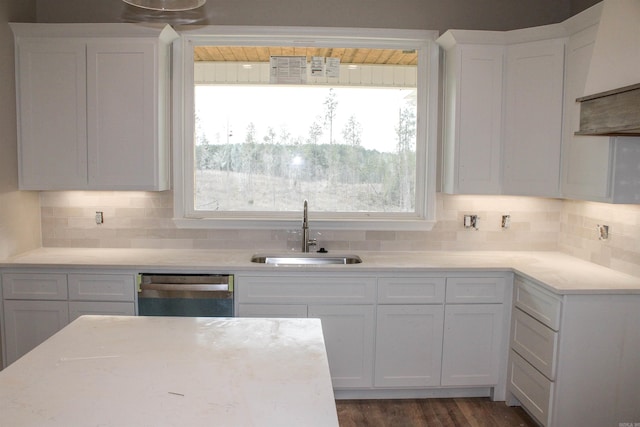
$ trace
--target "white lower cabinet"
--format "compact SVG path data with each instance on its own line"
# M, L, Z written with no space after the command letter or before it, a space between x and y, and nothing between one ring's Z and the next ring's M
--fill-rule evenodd
M377 309L374 386L379 387L428 387L440 385L443 327L443 304L437 305L379 305Z
M89 314L112 315L135 315L135 275L131 273L119 274L90 272L74 273L63 271L43 271L34 269L19 271L3 271L2 276L2 306L3 332L2 336L4 353L3 362L5 367L12 363L81 315Z
M444 336L442 366L442 385L449 386L494 385L498 384L498 372L502 349L501 345L503 326L503 304L457 304L446 306L444 318Z
M373 305L316 305L294 304L248 304L240 303L237 309L237 317L292 318L317 318L321 320L333 384L334 388L363 388L370 387L372 382L371 375L373 363L372 353L373 343L373 327L374 309Z
M27 353L68 324L69 316L67 301L10 300L5 300L3 305L4 311L4 342L5 356L4 361L6 366L14 362L23 355Z
M374 329L374 305L309 305L308 310L308 318L320 318L321 320L332 380L334 388L360 388L371 387L372 381Z
M441 385L446 386L496 386L501 383L500 370L505 360L503 354L506 347L508 312L504 310L503 303L510 288L505 277L448 277L446 283L442 376Z
M508 312L504 310L503 303L511 291L512 274L460 273L452 278L442 274L416 273L396 274L380 273L379 277L314 273L304 275L279 273L271 275L236 274L236 314L241 317L311 317L321 319L334 389L346 392L344 396L383 396L395 397L418 393L426 393L448 387L486 395L489 389L502 389L492 397L503 398L506 378L506 348L508 340Z
M353 389L368 388L372 387L374 332L374 321L376 286L376 278L358 275L344 276L322 274L252 275L236 274L235 278L236 296L236 312L238 317L264 317L271 318L284 317L317 318L321 319L331 375L334 389Z
M573 294L557 295L538 283L516 275L514 286L513 310L507 382L510 404L520 404L544 427L585 426L590 427L632 425L640 420L640 389L637 382L640 377L640 335L637 330L640 323L640 294Z

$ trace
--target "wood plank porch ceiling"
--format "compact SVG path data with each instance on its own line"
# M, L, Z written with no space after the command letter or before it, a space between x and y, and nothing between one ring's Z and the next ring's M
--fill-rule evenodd
M217 46L196 46L194 50L194 61L234 62L269 62L270 56L306 56L308 61L314 56L329 57L338 57L342 64L369 64L392 65L417 65L417 52L412 50L377 49L361 48L323 48L295 47Z

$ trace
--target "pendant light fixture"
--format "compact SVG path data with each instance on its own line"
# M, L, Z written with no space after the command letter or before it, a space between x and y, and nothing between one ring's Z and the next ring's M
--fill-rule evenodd
M151 10L168 11L183 11L195 9L203 6L206 2L206 0L123 0L124 2L133 6Z

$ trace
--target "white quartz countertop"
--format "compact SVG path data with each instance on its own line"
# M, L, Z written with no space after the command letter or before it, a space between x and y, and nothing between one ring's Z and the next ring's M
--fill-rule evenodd
M514 271L539 282L558 294L585 293L640 293L640 277L629 275L558 252L498 251L442 251L420 252L354 252L364 260L361 264L342 265L288 266L263 265L250 262L252 251L171 249L97 249L75 248L40 248L0 262L0 267L10 268L23 267L72 268L110 268L125 269L140 272L181 272L185 271L237 273L246 271L272 273L280 271L288 273L314 271L337 272L390 272L401 271L428 272L440 270L493 270ZM346 251L339 254L353 253Z
M236 427L249 426L339 426L320 321L316 319L253 319L157 317L82 316L0 373L0 426L138 426L232 426Z

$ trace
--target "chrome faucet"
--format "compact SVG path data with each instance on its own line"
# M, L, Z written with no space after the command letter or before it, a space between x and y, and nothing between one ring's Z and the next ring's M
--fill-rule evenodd
M307 253L309 252L309 246L316 246L318 240L309 238L308 215L308 202L305 198L303 205L303 213L302 236L302 252Z

